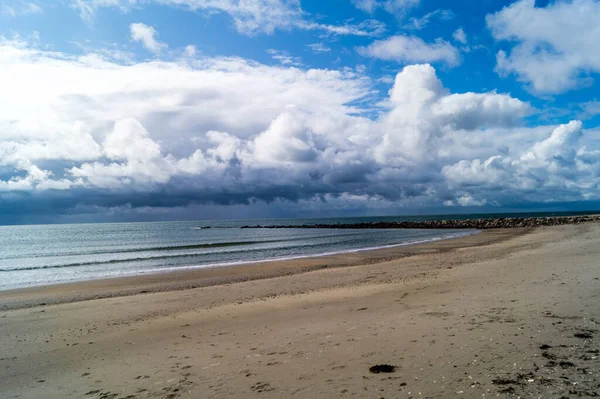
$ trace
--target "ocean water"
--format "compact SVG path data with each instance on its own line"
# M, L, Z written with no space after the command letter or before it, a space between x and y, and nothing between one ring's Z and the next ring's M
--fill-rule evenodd
M402 229L379 230L317 229L239 229L243 225L285 225L311 223L352 223L379 220L383 218L345 218L341 219L309 219L193 222L168 222L50 225L0 226L0 290L87 280L206 267L215 267L266 260L288 259L354 251L437 240L477 233L469 230L424 230ZM200 229L199 226L214 226L210 229Z
M346 218L168 222L95 224L4 226L0 226L0 290L159 272L247 263L265 260L288 259L354 251L444 239L477 233L472 230L419 230L407 229L371 230L317 229L239 229L245 225L294 225L324 223L337 224L382 221L468 219L483 217L532 217L577 215L595 212L566 212L515 214L440 215L397 217L366 217ZM209 225L212 229L198 229Z

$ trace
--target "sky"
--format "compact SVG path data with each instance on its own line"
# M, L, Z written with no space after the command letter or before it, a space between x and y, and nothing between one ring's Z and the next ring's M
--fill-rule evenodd
M600 0L435 1L425 0L0 0L0 224L116 221L425 214L598 209L600 205L600 23Z

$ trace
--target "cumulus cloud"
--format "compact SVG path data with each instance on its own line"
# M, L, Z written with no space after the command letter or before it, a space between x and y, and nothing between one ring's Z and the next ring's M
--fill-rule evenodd
M534 111L530 105L502 92L450 93L429 64L407 66L398 72L379 116L366 117L368 109L357 107L370 96L376 84L356 70L325 70L265 65L238 58L193 58L192 54L173 61L146 61L122 65L97 53L78 56L37 50L22 43L0 42L0 86L8 89L0 91L0 195L4 210L0 213L61 212L67 214L116 210L184 209L202 204L239 205L267 203L311 209L342 209L347 206L376 208L389 206L490 206L532 201L599 199L600 154L578 120L561 126L525 127L522 119Z
M531 89L539 93L561 93L590 83L589 73L600 73L600 53L596 50L600 35L597 22L600 18L600 2L593 0L560 0L548 3L547 7L535 7L535 0L519 0L497 12L487 16L487 25L496 40L516 43L510 50L500 50L497 55L497 71L503 75L515 73L520 80L530 85Z
M457 66L460 62L460 56L458 50L449 43L441 39L437 39L434 43L428 43L417 37L412 36L398 35L373 42L370 46L357 48L360 55L390 61L395 61L405 63L438 62L443 62L450 66Z
M567 124L556 126L546 138L511 154L493 156L485 159L462 160L454 164L443 166L442 173L451 187L456 190L477 188L484 191L497 193L494 199L501 201L516 193L529 192L531 196L542 202L546 199L554 199L559 195L565 200L574 200L597 199L598 193L599 151L590 150L580 143L583 136L582 123L578 121L572 121Z
M143 161L151 160L160 156L160 146L150 138L148 132L140 122L135 119L121 119L115 123L113 131L110 132L105 139L103 146L106 156L111 159L117 159Z
M437 77L434 68L429 65L406 66L396 77L394 85L390 91L391 110L385 115L382 121L385 128L382 142L375 153L380 164L402 166L438 162L440 146L449 131L470 132L487 127L506 127L514 125L522 118L530 113L531 109L528 104L504 94L499 94L494 92L476 93L448 94Z
M256 137L253 143L255 157L258 162L266 164L292 163L304 163L313 161L319 156L312 137L312 133L303 116L299 116L293 113L285 112L278 116L271 124L269 128Z
M160 53L167 45L158 41L155 37L158 35L156 31L153 27L146 25L142 23L134 23L130 25L130 32L132 40L139 42L148 50L154 53Z
M187 174L197 173L207 167L226 168L233 159L229 150L238 138L243 138L246 147L254 144L250 137L278 135L276 122L292 105L311 114L348 115L358 110L345 104L352 102L368 93L368 80L351 72L289 69L262 65L236 58L192 59L186 63L153 61L131 65L120 65L92 53L78 58L40 51L11 43L1 43L0 56L2 62L1 85L7 89L0 98L0 103L10 117L0 120L0 149L2 163L9 166L25 161L37 162L56 167L55 172L64 176L72 175L98 187L135 186L137 180L143 180L146 189L151 179L162 182L178 173ZM33 99L25 93L34 88L39 95ZM227 131L220 135L209 131ZM141 173L145 167L153 173ZM196 148L190 152L190 143ZM331 121L320 120L324 125ZM104 158L111 162L99 162Z

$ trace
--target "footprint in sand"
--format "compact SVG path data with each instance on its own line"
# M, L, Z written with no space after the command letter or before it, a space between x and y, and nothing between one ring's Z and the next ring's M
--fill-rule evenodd
M269 383L257 382L257 383L252 386L251 385L251 390L255 392L260 393L272 391L276 388L271 387Z

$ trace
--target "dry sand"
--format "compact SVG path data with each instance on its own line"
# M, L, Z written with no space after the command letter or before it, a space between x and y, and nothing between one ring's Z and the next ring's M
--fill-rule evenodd
M600 331L600 223L529 230L488 231L476 236L431 244L319 258L73 284L0 293L0 389L1 398L278 398L287 397L310 398L379 398L514 397L551 398L596 396L600 390ZM368 370L374 365L389 365L392 373L373 373Z

